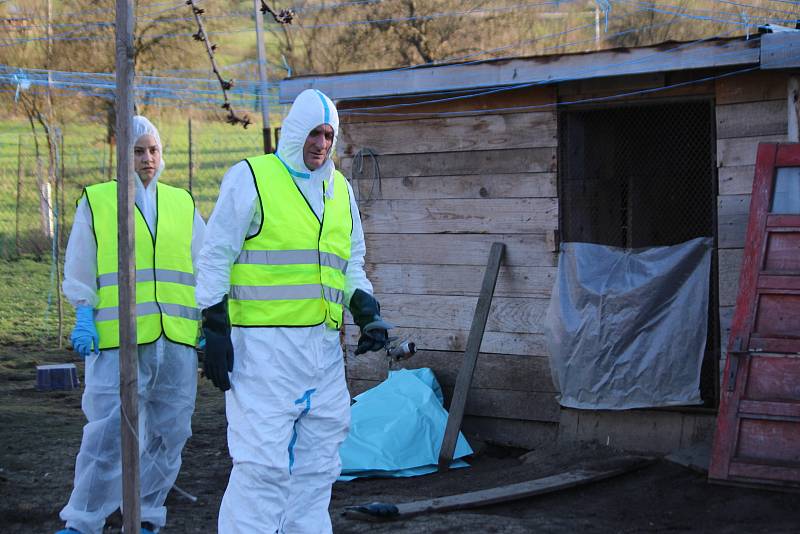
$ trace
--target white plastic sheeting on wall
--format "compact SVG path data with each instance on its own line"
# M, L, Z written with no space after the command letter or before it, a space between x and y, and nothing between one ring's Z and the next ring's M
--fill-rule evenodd
M586 243L562 243L558 272L545 322L545 328L553 379L560 392L560 405L571 408L615 410L648 407L699 404L701 400L699 390L700 372L707 336L712 238L697 238L678 245L631 250Z

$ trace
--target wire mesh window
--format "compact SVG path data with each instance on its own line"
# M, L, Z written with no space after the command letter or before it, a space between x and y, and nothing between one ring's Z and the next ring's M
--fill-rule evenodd
M568 109L559 115L560 145L561 149L559 167L561 237L566 242L585 242L629 248L673 245L698 237L715 235L716 214L714 106L710 98L676 102L632 103L589 109ZM715 406L718 398L719 333L716 258L713 254L710 286L708 339L701 371L701 394L707 407Z
M685 102L619 106L607 108L562 112L560 125L562 140L561 176L562 236L565 241L588 242L630 248L676 244L700 236L712 236L714 224L713 157L713 109L709 100Z

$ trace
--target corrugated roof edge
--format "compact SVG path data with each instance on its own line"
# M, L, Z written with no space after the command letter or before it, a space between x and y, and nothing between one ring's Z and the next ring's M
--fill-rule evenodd
M782 65L768 68L788 68L800 65L800 52L795 51L795 44L800 49L800 32L787 32L736 38L714 39L686 42L669 42L647 47L623 48L581 53L494 59L481 61L383 70L301 76L284 79L279 84L279 98L282 103L291 103L298 94L308 88L320 89L335 101L356 100L392 96L408 96L423 93L554 83L561 81L695 69L760 65L762 48L769 47L775 57L781 57Z

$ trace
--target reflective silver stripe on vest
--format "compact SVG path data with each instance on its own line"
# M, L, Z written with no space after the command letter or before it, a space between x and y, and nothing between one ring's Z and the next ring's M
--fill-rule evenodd
M110 321L119 319L119 310L117 306L100 308L95 311L95 321ZM136 316L142 316L154 314L160 314L161 310L156 302L146 302L136 304Z
M327 286L323 286L323 295L326 301L332 302L340 305L344 303L344 292L340 290Z
M160 314L162 310L166 315L194 320L200 320L200 309L174 304L166 304L162 303L160 306L155 302L147 302L145 303L140 303L136 305L136 313L137 317L155 314ZM97 309L95 313L95 321L110 321L119 319L119 310L117 306Z
M345 273L347 269L348 261L332 253L324 252L320 252L320 264L329 267L342 271L340 272Z
M243 250L234 262L238 264L259 265L292 265L319 264L337 269L344 273L347 268L347 260L329 252L320 252L315 249L313 250Z
M97 284L98 288L109 286L114 286L118 285L118 273L116 272L103 274L97 277ZM153 281L154 277L153 269L141 269L136 271L135 275L138 282Z
M258 300L262 301L279 300L292 300L317 299L322 296L322 288L320 284L306 284L302 285L280 286L232 286L230 294L231 298L238 300Z
M136 282L146 282L154 280L154 274L158 282L170 282L195 287L195 278L193 274L179 271L162 269L141 269L136 271ZM118 285L118 273L114 272L101 275L97 278L98 288Z
M318 250L245 250L240 253L235 263L244 264L279 265L304 264L318 264Z
M200 310L197 308L174 304L160 303L161 308L165 314L174 317L179 317L191 320L200 320L201 316Z
M188 273L180 271L161 269L155 269L156 279L159 282L169 282L194 287L196 282L193 273Z

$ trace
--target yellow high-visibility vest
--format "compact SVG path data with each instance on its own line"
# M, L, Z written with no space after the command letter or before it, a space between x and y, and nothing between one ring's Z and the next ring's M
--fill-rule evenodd
M262 210L262 224L258 233L246 239L241 252L232 267L229 313L232 326L310 326L324 324L334 330L342 326L346 267L350 258L352 225L349 192L344 176L336 170L333 184L334 190L332 198L324 194L324 216L320 222L283 164L275 155L269 154L246 159L252 171Z
M197 340L200 314L195 301L195 279L191 253L194 213L194 201L187 191L158 182L157 187L157 221L155 235L152 235L139 209L134 209L135 227L137 344L144 344L156 341L163 333L170 341L194 347ZM117 213L117 181L110 181L86 187L84 191L92 216L93 229L97 243L97 282L99 302L95 309L94 318L100 341L100 349L119 348L119 307Z

